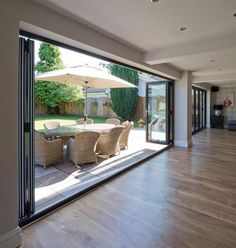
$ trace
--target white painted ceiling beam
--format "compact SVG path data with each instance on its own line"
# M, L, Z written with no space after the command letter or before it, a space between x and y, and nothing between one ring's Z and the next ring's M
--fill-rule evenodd
M202 42L194 42L190 44L184 44L173 47L168 47L161 49L159 49L148 52L144 55L144 62L150 65L165 63L169 63L177 61L180 58L185 58L199 54L211 53L214 51L218 51L235 48L236 46L236 35L233 35L229 36L225 36L222 38L217 38Z
M200 83L207 82L211 83L218 82L230 82L230 81L234 82L236 79L236 72L229 72L231 73L226 73L211 75L197 76L193 76L193 83Z

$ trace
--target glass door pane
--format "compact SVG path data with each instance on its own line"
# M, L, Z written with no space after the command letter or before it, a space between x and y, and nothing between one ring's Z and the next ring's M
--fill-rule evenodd
M203 104L202 108L203 116L203 128L207 127L206 126L206 93L207 92L203 91Z
M168 113L167 111L168 120L167 125L168 123L167 138L169 135L169 138L168 143L172 143L174 138L174 118L173 114L174 110L174 86L173 82L168 82Z
M199 91L199 127L202 128L203 126L203 122L202 107L202 98L203 100L202 96L203 92L201 91Z
M199 92L197 89L195 92L195 104L196 102L195 108L195 112L196 126L195 130L198 130L199 128Z
M195 96L194 98L195 94L195 92L194 94L195 90L193 88L192 91L192 131L196 130L195 129Z
M156 83L149 83L147 86L147 141L159 143L167 143L167 83L169 82L160 82Z
M201 130L201 129L206 127L206 91L202 89L194 87L192 89L192 132L194 133L197 131Z

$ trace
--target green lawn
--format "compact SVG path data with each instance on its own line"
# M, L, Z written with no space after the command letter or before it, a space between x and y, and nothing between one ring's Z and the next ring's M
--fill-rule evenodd
M59 121L61 126L65 125L69 125L76 124L76 120L80 118L84 118L82 116L72 115L45 115L41 116L36 116L35 119L35 130L39 131L43 131L44 129L43 123L47 121L52 120ZM89 118L93 119L94 123L105 123L105 119L106 121L107 117L90 117L89 115ZM134 123L134 127L138 127L138 124L136 120Z
M75 115L68 115L70 116L64 115L46 115L42 116L36 116L35 119L35 130L40 131L44 130L43 122L51 120L59 121L61 126L66 125L76 124L76 120L83 117ZM105 120L108 118L102 117L88 117L93 119L94 123L105 123Z

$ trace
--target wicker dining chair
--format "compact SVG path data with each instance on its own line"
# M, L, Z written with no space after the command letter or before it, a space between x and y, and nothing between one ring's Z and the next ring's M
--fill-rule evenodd
M109 158L110 156L115 154L119 152L120 154L119 139L121 134L124 128L123 126L117 126L108 131L102 132L97 144L97 151L99 154L107 156Z
M46 121L48 122L44 122L43 125L45 128L46 129L53 129L59 127L60 127L60 123L57 121Z
M96 162L97 164L96 147L100 134L99 132L89 131L83 131L85 132L80 132L76 134L74 138L70 138L69 140L67 149L68 149L69 158L75 165L80 164L91 162Z
M120 149L125 148L123 149L128 149L128 141L130 132L133 126L133 122L127 122L129 123L124 123L124 128L122 132L120 137L119 142Z
M108 118L110 119L106 119L106 123L109 124L113 124L117 126L120 125L120 120L116 118Z
M127 119L126 121L122 122L122 126L125 126L129 124L130 123Z
M52 141L47 140L41 133L35 131L35 164L43 165L45 170L49 164L55 163L53 162L58 162L63 160L63 143L62 139L50 140Z
M80 124L84 124L84 118L81 118L75 121L77 122L75 123ZM87 124L93 124L93 119L91 119L87 118L86 123Z
M48 121L43 123L44 128L49 130L52 129L60 127L60 123L57 121ZM53 140L57 138L56 136L52 135L45 135L45 138L48 140Z

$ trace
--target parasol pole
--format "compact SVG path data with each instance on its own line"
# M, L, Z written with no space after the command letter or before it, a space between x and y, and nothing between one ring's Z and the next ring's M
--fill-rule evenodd
M87 104L88 106L87 101L87 92L88 88L87 84L88 86L88 82L89 81L85 80L85 104L84 119L84 123L86 126L87 120Z

